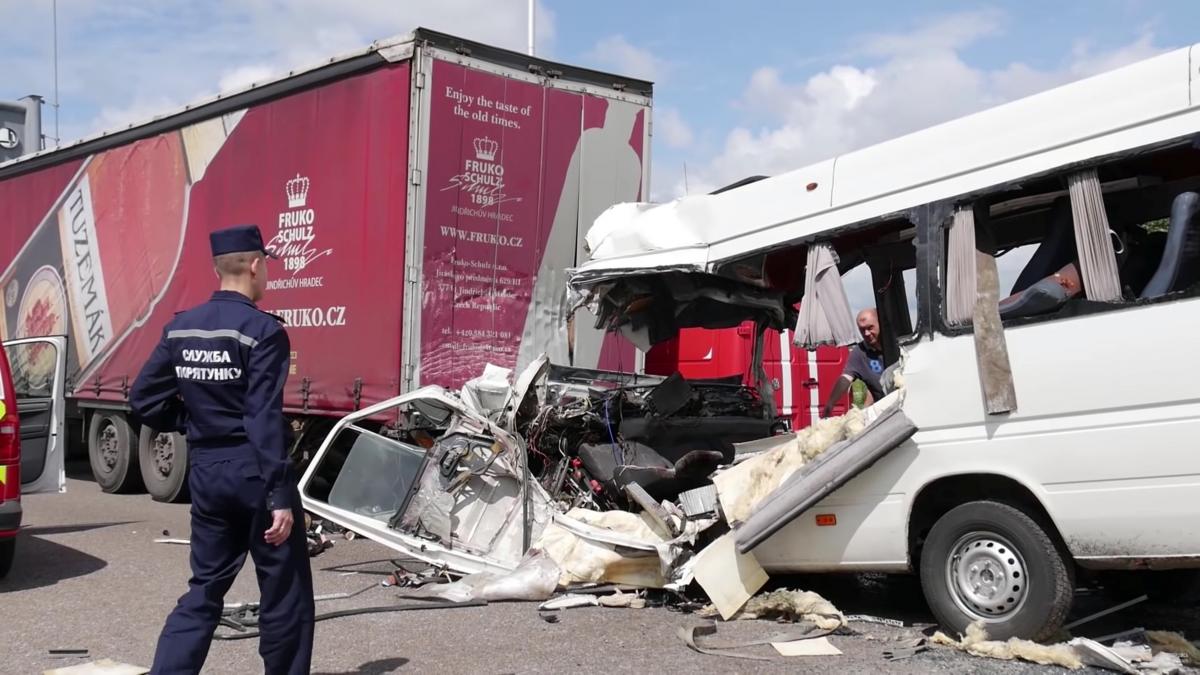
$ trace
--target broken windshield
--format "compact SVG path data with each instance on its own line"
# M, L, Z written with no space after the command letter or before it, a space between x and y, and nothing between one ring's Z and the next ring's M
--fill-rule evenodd
M421 448L381 436L353 425L337 435L317 466L313 481L309 483L307 491L311 497L327 501L330 505L384 522L390 521L402 507L416 480L425 459L425 451Z

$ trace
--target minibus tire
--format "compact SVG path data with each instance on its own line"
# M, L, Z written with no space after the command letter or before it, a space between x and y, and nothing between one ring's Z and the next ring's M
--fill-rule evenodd
M134 429L122 412L102 411L93 412L88 427L87 443L89 460L93 476L104 493L129 493L137 491L143 486L137 459L137 439Z
M949 511L934 524L923 546L920 562L921 585L928 605L940 624L953 635L964 635L968 625L982 618L989 639L1005 640L1011 637L1039 640L1049 639L1058 633L1070 610L1074 593L1073 568L1063 550L1048 531L1028 514L1009 504L991 501L975 501L961 505Z

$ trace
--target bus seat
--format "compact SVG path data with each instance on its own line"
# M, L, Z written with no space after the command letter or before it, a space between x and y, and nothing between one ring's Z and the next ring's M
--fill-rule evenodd
M1038 315L1056 310L1070 299L1070 295L1054 277L1050 276L1041 280L1022 291L1014 294L1000 301L999 306L1001 319L1005 320Z
M1161 261L1155 273L1141 293L1141 299L1149 299L1187 288L1200 280L1200 219L1196 218L1200 205L1200 194L1193 192L1185 192L1176 196L1172 204L1168 234Z
M1069 199L1062 197L1054 201L1050 215L1050 221L1046 237L1038 247L1019 275L1010 292L1014 296L1030 288L1041 280L1051 275L1076 258L1076 253L1072 215Z
M1123 257L1119 256L1118 261L1119 275L1129 298L1138 297L1141 290L1146 287L1162 259L1167 235L1165 231L1148 232L1136 226L1124 231L1126 252Z

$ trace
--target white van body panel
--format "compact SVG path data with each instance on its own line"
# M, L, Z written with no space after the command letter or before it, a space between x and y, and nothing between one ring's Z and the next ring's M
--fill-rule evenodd
M905 412L920 429L913 439L837 491L812 512L837 515L837 527L817 527L812 516L798 519L755 552L766 568L777 570L873 569L895 571L909 567L907 544L908 520L915 497L926 486L943 477L986 473L1007 478L1027 488L1046 510L1073 556L1083 567L1170 566L1200 562L1200 416L1200 392L1193 375L1200 371L1200 352L1187 346L1188 337L1200 323L1200 297L1179 301L1005 329L1018 405L1013 415L987 417L984 412L972 336L942 337L910 347L905 362Z
M909 526L915 500L924 488L943 478L985 475L1007 479L1038 501L1078 563L1093 568L1200 566L1200 388L1196 384L1200 354L1191 344L1200 319L1200 299L1195 297L1004 328L1018 407L1013 414L985 415L973 336L934 334L906 347L904 411L920 429L914 437L758 547L754 553L768 571L903 570L912 568ZM605 212L589 236L594 257L577 271L580 285L605 275L647 273L669 269L714 272L720 264L782 246L830 237L835 230L1069 167L1200 133L1200 45L1195 45L721 194L690 197L675 204ZM635 235L650 220L657 224L652 246ZM817 526L814 515L836 515L836 526ZM674 246L670 227L681 233Z

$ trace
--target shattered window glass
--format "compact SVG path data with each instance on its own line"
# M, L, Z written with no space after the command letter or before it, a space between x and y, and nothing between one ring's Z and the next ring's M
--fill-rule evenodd
M328 503L332 506L385 522L389 521L402 506L420 471L426 452L418 447L392 440L354 427L341 432L318 468L319 473L328 465L337 473L328 496Z

